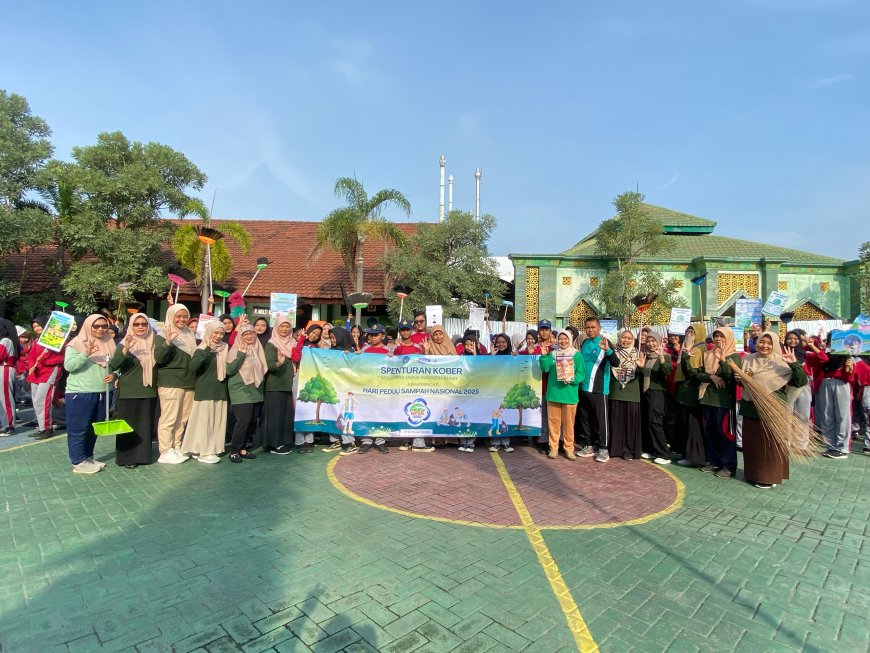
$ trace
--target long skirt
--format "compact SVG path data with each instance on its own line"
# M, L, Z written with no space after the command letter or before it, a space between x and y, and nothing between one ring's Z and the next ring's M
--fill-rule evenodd
M181 452L186 453L195 453L203 456L211 454L217 455L223 452L224 448L227 413L227 402L211 400L194 401L182 443Z
M699 406L690 406L675 402L676 412L676 427L677 437L673 448L683 455L684 459L689 460L693 465L702 466L706 463L703 428Z
M620 401L610 401L611 443L610 452L611 456L624 456L629 455L638 459L642 453L641 418L641 406L640 402Z
M776 447L758 419L744 416L743 421L743 434L744 476L747 481L764 484L778 484L789 477L789 463L787 455Z
M294 441L294 419L295 415L292 392L288 391L267 391L264 398L262 418L263 426L259 434L257 445L265 447L293 446Z
M149 398L127 399L117 398L117 417L126 421L135 431L116 436L116 454L115 461L118 466L133 464L152 464L152 439L155 429L155 410L158 398Z

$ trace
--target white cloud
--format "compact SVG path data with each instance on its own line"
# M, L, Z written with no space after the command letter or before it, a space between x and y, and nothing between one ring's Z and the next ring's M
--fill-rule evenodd
M806 88L813 89L822 88L848 81L852 79L852 75L847 73L841 73L832 76L819 78L810 81L805 84Z
M675 171L671 177L661 188L662 191L677 183L681 175L680 171Z

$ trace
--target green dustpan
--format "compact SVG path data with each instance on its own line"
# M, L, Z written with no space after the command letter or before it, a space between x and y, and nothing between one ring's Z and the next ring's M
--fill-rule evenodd
M93 422L93 429L96 436L108 436L119 435L133 432L134 430L125 420L121 419L109 420L109 391L110 385L107 383L105 400L106 406L106 417L105 421L97 422Z

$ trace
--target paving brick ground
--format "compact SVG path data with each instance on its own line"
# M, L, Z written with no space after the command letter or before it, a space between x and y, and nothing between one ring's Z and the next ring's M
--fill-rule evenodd
M266 456L241 464L155 466L130 470L114 467L89 478L70 473L64 437L0 454L0 651L224 652L229 651L577 651L573 635L523 530L478 528L407 517L361 504L339 493L326 478L327 454ZM686 487L682 508L645 524L603 529L543 532L545 540L601 652L742 651L866 651L870 642L870 532L870 458L854 455L842 463L825 459L795 469L786 485L764 493L738 481L717 479L692 469L672 468ZM381 465L395 467L425 455L396 453L371 455ZM524 482L523 455L504 459L521 492ZM111 463L112 442L100 440L97 456Z

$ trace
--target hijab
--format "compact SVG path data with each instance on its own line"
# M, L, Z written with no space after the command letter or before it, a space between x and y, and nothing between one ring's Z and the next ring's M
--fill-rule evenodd
M275 348L289 360L291 359L294 344L292 334L293 331L291 322L284 314L277 317L268 342L272 344ZM280 336L278 332L278 328L282 323L286 323L291 326L290 331L286 337Z
M204 338L198 348L207 351L214 351L217 359L216 364L218 381L223 381L226 377L226 366L228 351L228 345L222 340L218 345L213 347L211 344L212 337L215 332L219 330L223 331L223 324L221 320L209 322L205 328Z
M0 318L0 341L6 338L10 339L12 351L9 353L16 358L20 355L20 348L17 330L14 324L5 318Z
M770 355L765 357L758 352L746 355L743 361L743 370L752 374L753 381L762 388L765 393L771 394L779 390L789 382L792 376L792 371L790 367L782 358L782 350L778 334L770 331L764 331L755 342L767 336L771 339L773 347ZM752 401L752 397L748 388L744 386L743 397Z
M723 326L717 326L713 332L713 337L718 332L725 336L725 344L722 351L721 361L725 361L726 358L736 352L735 338L733 332L729 327ZM702 352L702 358L704 371L708 374L713 375L718 373L720 362L716 357L715 344L713 349ZM701 383L699 387L699 399L703 398L710 384L711 383Z
M662 342L662 338L656 333L650 330L646 335L643 352L644 358L644 363L642 369L642 374L643 378L642 385L642 391L645 393L649 388L652 369L659 360L658 355L654 356L649 355L651 352L649 346L651 342L655 342L661 346Z
M116 349L111 329L106 329L100 336L93 331L93 324L98 320L107 320L102 314L93 314L88 316L74 338L70 341L70 346L85 355L90 361L103 367L107 367L107 359L111 358Z
M806 333L801 330L795 329L796 330L791 330L786 333L786 339L790 333L794 335L798 338L798 345L794 349L794 353L797 360L803 364L805 362L807 353L803 345L801 338Z
M191 357L197 346L195 335L186 325L184 328L178 329L174 324L174 318L179 312L184 311L190 316L189 310L182 304L174 304L168 308L164 322L164 338L168 333L172 332L177 334L171 344L184 352Z
M230 314L223 314L218 317L218 322L223 326L223 322L228 319L235 324L235 321ZM227 332L224 329L223 338L224 342L229 343L233 331Z
M503 333L498 333L493 338L492 353L495 355L512 355L513 351L513 346L511 340L507 335ZM500 338L504 339L507 343L507 349L503 351L498 350L495 346L495 338Z
M433 338L429 340L429 355L437 356L456 355L455 345L452 345L452 341L448 336L443 326L443 325L438 324L429 327L430 336L436 332L440 332L444 335L444 339L440 344L435 342Z
M694 332L695 336L695 344L689 352L690 358L690 366L693 368L699 368L702 364L702 355L707 350L705 342L706 334L706 329L705 324L690 324ZM676 362L676 369L674 375L674 382L678 383L686 380L681 363L682 349L680 356ZM685 335L682 343L685 344Z
M138 359L142 370L142 378L144 386L149 387L153 386L153 368L155 363L154 356L154 333L150 322L145 314L136 312L138 313L133 314L127 323L126 333L124 341L127 346L128 352ZM137 336L133 330L133 324L139 318L145 319L147 329L144 336Z
M343 328L335 328L330 331L335 335L336 341L335 348L344 351L349 351L355 349L352 338L349 332Z
M271 341L272 331L272 327L270 327L267 319L263 317L258 317L254 322L254 324L261 320L266 321L266 330L262 334L258 333L257 337L260 342L261 346L265 346L266 343Z
M246 324L238 330L238 335L234 344L230 349L227 358L227 363L232 363L240 355L244 355L245 359L241 366L239 373L243 381L247 385L259 386L264 379L267 369L264 353L259 341L255 336L253 344L248 345L244 343L243 334L249 332L256 333L252 325ZM243 345L247 348L243 353L239 347Z
M621 344L617 344L615 352L620 362L618 366L612 366L611 371L614 377L620 384L623 388L635 378L637 370L637 365L638 351L634 344L634 336L632 335L632 345L628 348L624 348ZM621 343L621 337L618 337L616 343ZM620 335L623 333L631 333L627 328Z
M560 331L556 334L555 343L555 348L552 353L556 364L557 380L568 383L574 382L573 360L575 354L579 352L574 346L572 340L573 333L569 330L565 329ZM569 343L565 348L560 348L559 343L559 336L563 334L567 336Z

